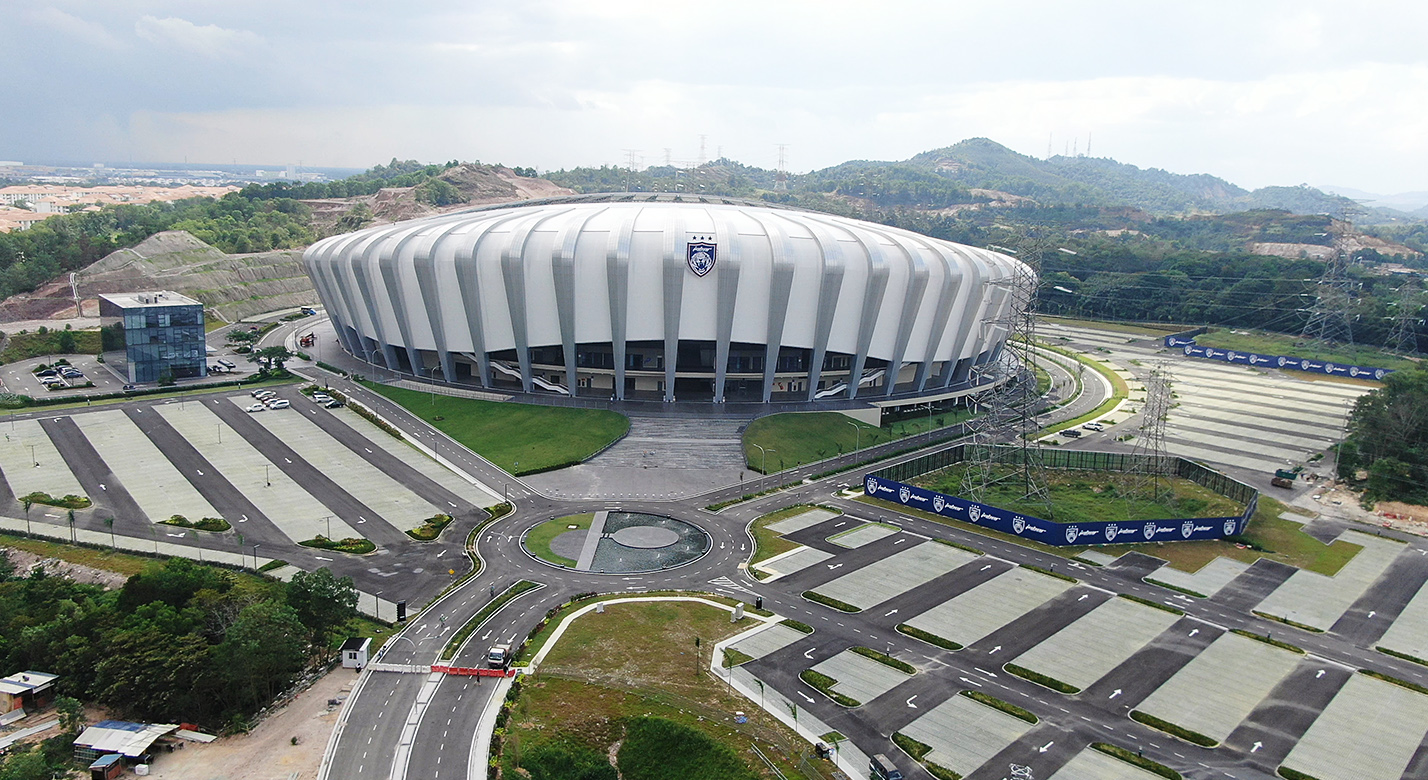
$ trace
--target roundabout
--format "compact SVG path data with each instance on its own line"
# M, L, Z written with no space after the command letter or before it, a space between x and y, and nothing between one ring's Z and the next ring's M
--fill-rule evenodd
M600 511L593 513L556 518L532 526L521 537L521 547L527 554L544 563L571 570L596 574L637 574L662 571L685 565L702 557L712 548L712 536L695 524L665 516L634 512Z

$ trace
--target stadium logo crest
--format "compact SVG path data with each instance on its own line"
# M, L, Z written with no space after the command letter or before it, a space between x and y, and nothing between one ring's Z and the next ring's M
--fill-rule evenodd
M1144 524L1143 531L1144 538L1148 541L1154 538L1157 531L1157 525L1153 522L1149 522Z
M873 494L877 492L878 484L876 478L869 476L866 481L866 489L869 494Z
M1014 532L1019 535L1025 531L1026 525L1026 521L1024 517L1018 515L1013 517L1012 525Z
M1108 542L1114 541L1120 530L1116 524L1108 524L1104 529L1104 534Z
M1188 539L1194 531L1194 525L1192 521L1188 520L1182 523L1181 530L1182 536Z
M909 501L911 496L911 489L907 486L902 486L899 490L899 498L902 503L905 503Z
M946 505L946 501L944 497L940 495L935 495L933 499L933 504L935 512L941 513Z
M715 266L717 255L717 245L707 241L696 241L688 243L687 254L687 262L690 269L696 276L703 277L709 274Z
M1068 544L1075 543L1075 542L1079 535L1079 529L1077 525L1072 525L1065 528L1065 537Z
M1223 529L1225 535L1232 535L1235 533L1237 522L1233 519L1225 521Z
M980 506L976 504L970 504L968 508L969 519L974 523L979 521L981 514Z

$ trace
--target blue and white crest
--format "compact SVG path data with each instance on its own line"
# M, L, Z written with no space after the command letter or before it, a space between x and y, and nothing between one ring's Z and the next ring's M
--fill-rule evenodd
M1105 526L1104 531L1105 538L1109 542L1113 542L1120 531L1119 527L1113 523Z
M911 494L910 487L905 485L899 488L899 498L902 503L906 503L910 500Z
M710 242L698 241L687 244L687 262L690 269L697 277L704 277L714 269L717 257L717 244Z
M1182 536L1187 539L1190 537L1194 529L1193 521L1186 520L1181 527Z
M1146 522L1143 527L1143 536L1148 541L1152 540L1157 531L1157 526L1155 522Z
M1068 544L1074 544L1079 536L1079 527L1075 525L1065 527L1065 537Z
M1234 535L1236 528L1238 522L1234 519L1230 519L1225 522L1223 528L1225 535Z
M1015 533L1019 535L1025 531L1026 525L1026 520L1023 516L1017 515L1013 517L1012 526Z
M974 523L978 522L981 514L980 506L976 504L970 504L968 507L968 513L970 521Z
M940 495L934 495L933 502L934 511L938 513L942 512L946 505L946 501L944 497Z
M866 490L868 494L876 494L878 484L875 477L869 476L866 480Z

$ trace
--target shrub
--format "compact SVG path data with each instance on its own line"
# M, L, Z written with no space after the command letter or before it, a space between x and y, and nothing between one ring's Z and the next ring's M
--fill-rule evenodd
M804 682L818 690L840 705L851 708L861 706L862 702L831 690L832 686L837 684L838 680L808 668L798 675Z
M68 494L59 499L40 491L36 491L20 498L21 501L27 500L35 504L41 504L70 509L82 509L90 507L92 503L91 499L83 496Z
M913 627L907 624L900 624L896 627L897 631L918 640L946 649L954 651L961 650L963 645L937 635Z
M718 742L695 728L663 718L644 716L632 719L627 723L625 739L617 755L616 764L623 780L757 780L758 777L731 748Z
M1188 742L1204 747L1213 748L1219 745L1219 741L1210 737L1190 730L1148 714L1139 710L1133 710L1129 715L1134 720Z
M806 634L810 634L814 632L814 629L809 625L793 619L786 619L780 622L783 625Z
M354 554L365 554L376 550L376 545L369 540L360 538L347 538L340 540L331 540L321 534L312 539L299 542L302 546Z
M862 611L858 607L818 593L812 590L803 592L802 596L806 599L848 613L854 613Z
M440 513L426 519L422 525L414 529L407 530L406 534L412 538L421 541L429 541L434 540L440 535L441 531L453 521L452 515Z
M1025 709L980 691L972 690L963 690L961 695L1010 715L1031 724L1035 724L1040 721L1034 714Z
M1024 667L1009 663L1004 666L1006 671L1014 675L1064 694L1074 694L1079 693L1081 689Z

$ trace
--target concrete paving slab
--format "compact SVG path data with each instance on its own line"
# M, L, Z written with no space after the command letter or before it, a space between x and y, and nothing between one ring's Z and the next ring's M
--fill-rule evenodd
M816 592L864 609L869 608L927 582L979 557L951 546L928 541L880 560L818 587Z
M1230 448L1233 441L1256 441L1254 452L1262 460L1294 460L1305 457L1307 453L1318 451L1318 447L1305 448L1299 447L1281 446L1274 434L1265 434L1253 437L1244 437L1232 439L1222 434L1203 430L1200 426L1182 426L1172 422L1166 422L1166 436L1193 445L1211 448Z
M576 569L580 571L589 571L599 547L599 542L604 531L604 527L609 515L609 511L603 510L596 512L585 534L580 552L577 559Z
M1139 768L1094 749L1087 747L1052 775L1049 780L1159 780L1160 776Z
M1399 780L1428 730L1428 696L1356 673L1338 693L1288 755L1282 765L1311 775L1319 780Z
M1253 471L1269 471L1291 465L1291 461L1260 458L1249 455L1232 453L1220 450L1197 446L1193 443L1167 436L1166 443L1167 452L1191 460L1206 463L1226 465Z
M1160 568L1147 578L1199 593L1207 597L1213 596L1247 569L1251 564L1224 557L1217 557L1193 573L1181 571L1167 566Z
M902 733L932 747L926 759L966 776L1033 728L1033 725L959 695L954 695L942 704L901 729Z
M970 645L1071 588L1073 584L1017 566L989 581L906 621L911 626L966 646Z
M778 624L774 624L730 645L731 648L757 659L788 646L809 636L800 631Z
M379 514L381 518L356 518L355 525L360 526L363 520L383 520L396 529L403 531L420 526L423 521L442 511L391 478L330 437L295 409L253 413L257 422L353 497ZM236 396L229 399L240 408L247 406L252 400Z
M1124 661L1179 620L1179 616L1165 611L1140 605L1123 598L1111 598L1084 617L1017 657L1015 663L1082 689L1086 688Z
M790 534L840 516L836 513L820 509L809 509L809 510L770 524L765 527L779 534Z
M71 416L70 417L151 522L159 522L177 514L195 522L205 517L220 517L218 513L134 423L119 409Z
M4 441L0 445L0 469L17 498L39 490L57 498L67 495L84 495L84 490L37 420L16 420L12 419L9 425L4 427Z
M853 549L869 544L885 537L900 533L901 529L876 523L867 523L850 530L828 537L828 541L841 546Z
M772 575L770 579L788 575L823 562L833 557L833 554L813 548L801 547L754 565L755 567Z
M1117 557L1098 551L1088 549L1079 553L1076 557L1103 566L1109 565L1115 561Z
M1397 618L1377 644L1384 647L1422 659L1428 659L1428 587L1421 587L1417 593L1401 612Z
M504 501L499 491L483 485L474 485L410 445L388 434L361 417L348 406L332 410L333 416L344 423L378 447L385 450L437 484L483 508L491 507Z
M1300 436L1317 441L1331 440L1334 435L1333 429L1342 423L1342 414L1338 422L1322 417L1292 417L1286 412L1282 418L1259 411L1252 413L1231 411L1214 406L1212 401L1200 398L1200 405L1176 407L1172 414L1179 420L1208 421L1218 421L1236 425L1242 425L1257 430L1273 430Z
M869 702L908 680L910 676L874 660L845 649L845 651L814 666L813 670L838 680L832 690L863 703Z
M1195 416L1188 416L1182 420L1167 424L1167 431L1193 432L1199 435L1211 435L1224 439L1236 440L1263 437L1272 442L1279 448L1292 450L1317 451L1333 445L1338 440L1325 432L1317 431L1325 435L1306 435L1301 429L1285 430L1277 426L1271 431L1264 428L1252 428L1238 421Z
M350 526L299 485L202 404L188 404L181 407L172 405L154 407L156 411L216 469L294 542L311 539L320 534L335 539L362 537L361 533ZM242 532L242 518L228 518L233 527Z
M1174 724L1223 742L1250 713L1300 662L1305 656L1232 633L1224 633L1136 708Z
M1395 557L1407 549L1406 545L1378 537L1347 530L1339 539L1364 546L1333 578L1303 570L1297 572L1258 605L1257 611L1325 630L1329 630L1359 596L1367 590L1389 566Z

